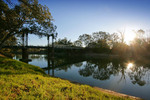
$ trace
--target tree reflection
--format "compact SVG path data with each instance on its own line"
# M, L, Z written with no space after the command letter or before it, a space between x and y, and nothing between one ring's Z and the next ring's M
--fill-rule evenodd
M130 69L132 71L128 73L130 77L130 79L131 79L133 84L137 84L141 86L144 86L146 83L147 78L145 77L149 76L148 73L149 71L150 73L150 69L148 68L149 67L145 68L142 66L138 66L137 64L137 66Z
M128 61L124 60L112 60L104 59L101 59L97 60L91 60L87 61L85 65L84 65L82 69L79 70L79 74L82 76L87 77L91 76L95 79L102 80L107 80L112 76L110 75L117 76L121 75L121 76L118 82L120 82L124 80L125 82L126 80L126 79L127 74L130 78L133 84L137 84L141 86L145 85L146 84L146 80L148 80L149 74L147 73L150 73L150 68L145 66L139 66L138 64L136 65L132 68L129 69L131 70L127 70L127 67L125 63Z
M64 56L66 57L57 57L57 56L53 59L54 61L55 68L53 69L58 70L65 70L63 71L67 72L67 70L71 68L73 65L77 67L81 67L83 63L82 64L83 59L81 57L80 59L68 57ZM47 55L45 58L48 62L49 60L48 56Z
M93 76L93 78L101 80L105 80L109 79L111 74L112 74L111 69L112 68L107 67L105 68L103 68L99 69L98 67L98 69L94 71Z
M88 61L84 67L84 68L79 70L80 75L84 76L88 77L86 76L91 76L96 79L102 80L106 80L109 79L112 74L114 74L114 75L119 72L118 69L119 71L119 67L114 67L112 62L108 59L100 59L98 60L92 60ZM120 64L116 64L116 62L114 63L118 66Z
M83 62L80 62L73 64L77 67L81 67L83 64Z
M79 70L79 74L85 77L91 76L94 71L96 66L88 62L87 61L85 66L84 64L84 69Z
M55 66L55 68L54 69L58 71L59 70L64 70L66 72L74 66L74 67L78 67L79 69L78 71L81 76L86 77L90 77L90 76L96 79L104 81L102 80L109 80L111 76L120 76L120 77L117 82L119 83L125 81L125 83L128 75L129 77L129 78L133 84L138 84L139 86L143 86L148 83L148 82L150 75L150 69L149 65L145 65L142 63L135 62L134 67L127 67L127 64L128 60L114 59L93 59L87 60L83 63L84 60L82 59L74 59L63 57L65 58L57 58L57 56L53 62Z

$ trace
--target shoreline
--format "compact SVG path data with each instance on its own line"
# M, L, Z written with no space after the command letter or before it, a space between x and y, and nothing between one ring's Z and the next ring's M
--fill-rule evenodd
M77 82L68 80L63 78L52 76L48 75L51 77L57 78L68 81L74 84L85 85L87 85L97 90L101 91L105 93L112 94L110 95L114 94L113 95L125 98L132 98L134 100L145 100L139 97L134 96L121 93L111 90L107 89L99 88L101 87L92 86L90 85Z
M142 98L129 95L117 92L110 90L97 87L92 87L94 88L101 91L111 94L122 97L129 98L127 97L132 98L135 100L144 100Z
M124 94L109 90L100 88L98 87L91 86L86 84L83 84L71 81L57 77L53 77L49 75L47 75L48 77L46 78L55 78L55 80L61 80L67 82L71 82L68 84L71 84L77 86L75 85L79 86L77 85L82 86L82 85L85 86L91 87L92 91L96 91L97 90L105 94L108 94L108 98L110 94L110 98L112 96L118 97L119 99L119 97L124 99L139 100L143 100L141 98L128 95ZM27 66L30 66L33 67L31 66L35 67L32 65L23 63L19 61L13 60L9 59L11 58L6 58L6 57L0 54L0 57L5 59L8 60L6 59L13 61L17 64L17 63L24 64ZM42 77L45 77L43 75L41 72L42 71L42 68L34 66L37 68L35 71L35 73L37 73L38 76L39 75ZM1 74L0 76L3 75L4 75L6 74ZM42 74L39 74L38 73L40 72ZM15 76L15 75L14 73L13 75ZM33 73L28 73L31 74ZM9 75L11 75L11 74L8 74ZM38 69L38 71L36 70ZM11 63L10 64L11 66ZM21 66L20 67L21 69ZM7 76L7 73L6 75ZM107 96L106 97L107 99ZM16 76L17 74L18 75L17 73Z

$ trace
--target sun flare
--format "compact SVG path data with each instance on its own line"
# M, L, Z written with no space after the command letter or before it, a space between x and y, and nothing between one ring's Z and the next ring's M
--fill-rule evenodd
M127 44L129 44L134 40L136 36L134 32L131 30L127 30L125 33L125 40Z
M133 67L133 63L128 63L127 65L127 69L131 69Z

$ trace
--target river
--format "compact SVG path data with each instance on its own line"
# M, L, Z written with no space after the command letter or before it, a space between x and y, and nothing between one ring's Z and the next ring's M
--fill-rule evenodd
M150 100L150 94L149 96L150 90L150 63L148 64L143 63L138 61L131 60L111 59L92 59L85 59L81 57L76 58L62 57L57 57L54 59L50 59L48 60L46 55L39 55L33 54L28 56L30 57L28 58L32 59L32 61L28 63L34 65L35 65L45 69L46 73L52 76L58 77L69 80L73 82L77 82L82 84L86 84L92 86L101 87L99 88L107 89L126 94L133 96L139 97L148 100ZM19 60L21 56L17 55L13 58Z

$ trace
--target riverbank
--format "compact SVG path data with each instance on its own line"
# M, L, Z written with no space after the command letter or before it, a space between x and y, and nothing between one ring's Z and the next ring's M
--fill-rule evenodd
M69 100L76 99L81 100L79 99L96 100L100 99L103 100L138 100L139 98L132 97L125 95L120 95L114 92L115 93L105 91L100 89L101 88L96 88L96 89L89 86L88 85L74 84L66 80L63 80L59 78L56 78L50 77L47 75L45 73L42 69L36 66L31 65L18 61L6 58L7 57L0 57L0 99L44 99L63 100L61 99Z

